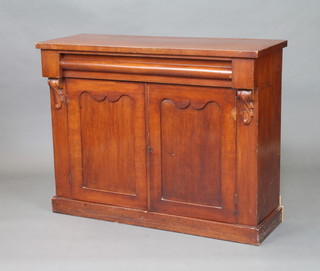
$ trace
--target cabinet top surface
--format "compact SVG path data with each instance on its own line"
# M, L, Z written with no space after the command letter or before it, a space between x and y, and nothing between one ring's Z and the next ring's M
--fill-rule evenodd
M108 35L88 34L81 34L70 36L36 43L36 48L51 50L74 51L96 52L105 53L147 54L177 55L196 56L227 57L252 58L257 58L267 54L274 50L280 49L287 46L287 41L283 40L257 39L214 38L167 37L151 36Z

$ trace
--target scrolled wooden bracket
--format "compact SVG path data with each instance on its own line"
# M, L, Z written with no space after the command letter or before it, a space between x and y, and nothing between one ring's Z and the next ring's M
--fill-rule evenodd
M53 78L49 78L48 81L50 88L53 92L55 99L55 109L57 110L61 109L62 105L65 100L63 89L63 87L62 80L60 79Z
M254 90L239 90L238 89L237 94L239 101L239 114L244 124L249 125L251 122L254 115Z

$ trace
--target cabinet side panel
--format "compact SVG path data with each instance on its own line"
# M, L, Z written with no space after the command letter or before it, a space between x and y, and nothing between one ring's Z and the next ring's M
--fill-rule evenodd
M280 180L280 135L281 113L281 83L282 61L282 49L273 53L258 60L258 79L259 111L259 129L258 140L259 144L258 157L258 215L259 223L267 216L275 209L279 206Z
M57 196L62 197L71 198L70 172L69 159L68 131L67 105L63 101L61 108L57 109L56 106L57 98L52 89L50 91L52 122L53 143L54 147L54 164L55 172L56 194Z

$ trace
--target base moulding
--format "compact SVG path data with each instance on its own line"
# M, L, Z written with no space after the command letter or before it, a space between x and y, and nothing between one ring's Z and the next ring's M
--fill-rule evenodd
M173 215L146 211L102 204L87 202L59 197L53 197L52 202L53 212L97 219L121 223L152 228L171 231L224 240L232 241L254 245L258 245L282 222L283 214L283 208L281 205L276 209L257 226L249 226L236 224L232 224L207 220L184 217Z

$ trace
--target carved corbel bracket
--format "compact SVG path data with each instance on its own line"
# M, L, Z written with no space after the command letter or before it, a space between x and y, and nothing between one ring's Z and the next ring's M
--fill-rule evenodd
M254 115L254 90L238 90L237 93L238 98L239 102L239 114L244 124L249 125L251 122L252 118Z
M58 110L62 107L62 105L65 99L64 96L62 80L60 79L53 78L49 78L48 81L48 85L49 83L50 88L53 92L55 99L55 109Z

